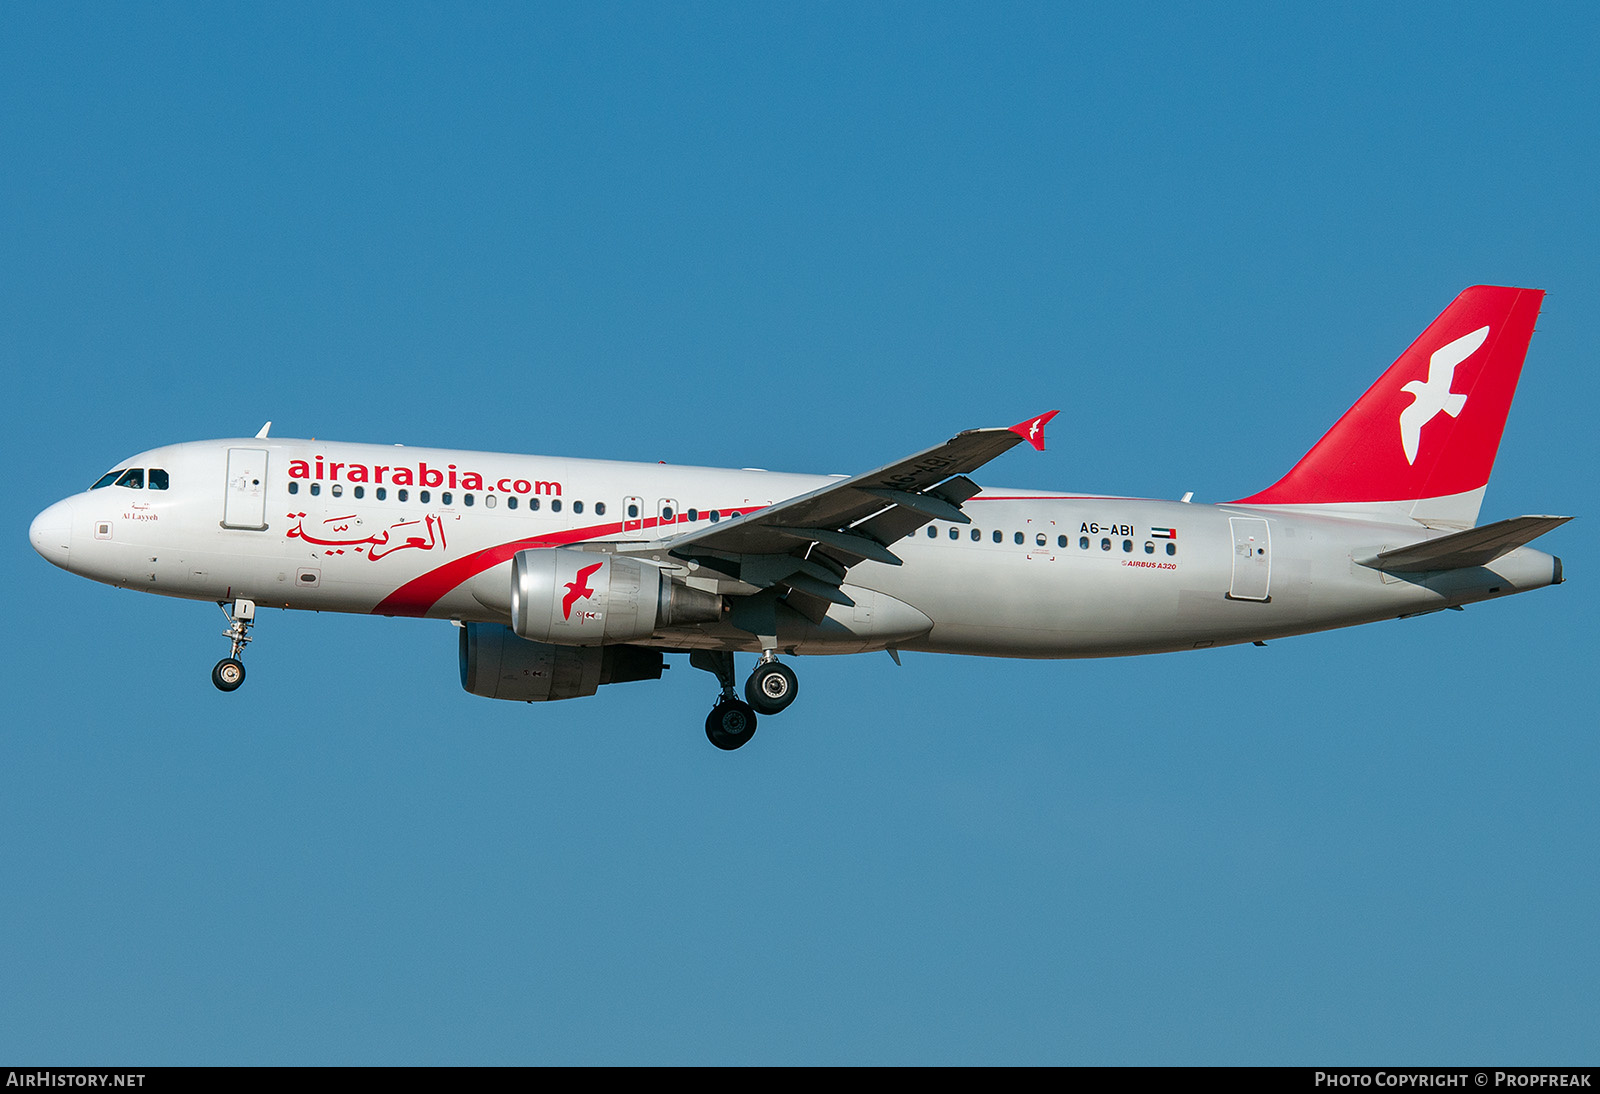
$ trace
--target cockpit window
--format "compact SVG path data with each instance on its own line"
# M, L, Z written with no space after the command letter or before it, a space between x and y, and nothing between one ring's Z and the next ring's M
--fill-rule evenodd
M116 469L105 474L91 486L91 490L103 488L111 485L123 471L123 469Z
M127 470L116 480L115 485L133 489L144 489L144 470L140 468L132 468Z
M167 490L169 486L169 475L164 469L152 468L148 472L148 488L154 490Z

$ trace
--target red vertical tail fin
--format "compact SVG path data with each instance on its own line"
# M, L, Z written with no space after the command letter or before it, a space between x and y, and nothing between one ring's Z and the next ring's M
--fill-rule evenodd
M1544 294L1541 290L1477 285L1462 292L1378 380L1280 481L1237 504L1335 508L1339 510L1411 518L1435 524L1469 527L1475 523Z

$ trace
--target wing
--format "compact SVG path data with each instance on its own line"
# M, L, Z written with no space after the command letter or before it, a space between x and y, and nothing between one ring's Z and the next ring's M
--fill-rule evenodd
M981 489L965 476L1025 440L1043 450L1043 426L1058 413L1053 410L1012 427L965 431L941 444L875 470L839 481L741 516L645 546L643 550L666 550L679 559L693 560L755 591L782 586L789 604L815 621L820 620L830 604L854 604L839 586L848 569L866 560L892 565L901 563L889 546L934 519L971 523L960 507Z

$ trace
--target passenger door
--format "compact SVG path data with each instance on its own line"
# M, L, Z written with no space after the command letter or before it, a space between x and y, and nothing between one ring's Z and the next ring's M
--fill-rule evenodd
M268 452L260 449L233 448L228 451L227 477L222 525L227 528L261 530L266 529L266 480Z
M1258 518L1230 517L1233 543L1232 577L1229 597L1238 600L1269 601L1271 558L1270 538L1267 520Z

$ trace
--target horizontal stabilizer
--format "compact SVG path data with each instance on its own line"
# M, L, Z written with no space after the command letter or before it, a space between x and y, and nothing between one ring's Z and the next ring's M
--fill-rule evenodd
M1437 571L1484 566L1572 519L1565 516L1521 516L1450 534L1413 545L1385 550L1357 561L1372 568L1399 573Z

